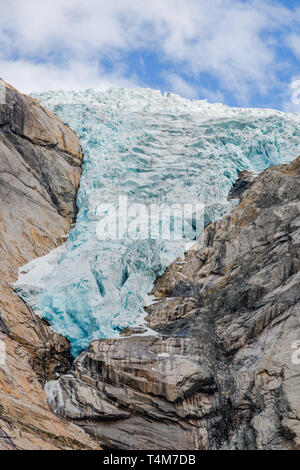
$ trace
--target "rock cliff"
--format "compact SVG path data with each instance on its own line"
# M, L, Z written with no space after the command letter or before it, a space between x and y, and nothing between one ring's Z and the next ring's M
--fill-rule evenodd
M12 284L17 278L19 267L34 258L45 254L60 244L68 232L76 214L76 195L81 173L82 153L79 141L75 134L63 124L49 111L42 108L37 101L20 93L0 79L0 257L0 339L1 343L0 378L0 449L42 449L99 448L81 429L57 417L51 412L43 387L46 381L69 369L71 362L68 340L52 332L47 323L35 316L13 291Z
M147 308L147 320L154 331L152 336L133 335L118 339L110 339L92 342L89 349L74 362L71 372L47 384L52 407L58 415L63 416L80 426L107 448L136 449L300 449L300 367L297 349L300 343L300 157L292 163L270 168L260 174L243 174L229 195L240 199L240 203L223 219L207 226L202 240L186 253L184 259L177 259L156 282L153 292L157 301Z
M156 301L146 308L148 322L154 333L145 337L139 329L124 332L124 337L96 341L72 363L67 339L53 332L47 323L33 314L12 289L19 267L57 247L65 239L76 214L75 200L81 172L82 154L79 142L75 134L35 100L21 94L0 80L0 320L0 449L96 449L100 447L126 449L300 449L300 273L300 157L290 164L270 168L259 175L243 171L228 197L239 199L239 204L223 219L207 226L204 235L182 259L176 259L156 282L153 291ZM52 411L49 405L43 388L45 384Z

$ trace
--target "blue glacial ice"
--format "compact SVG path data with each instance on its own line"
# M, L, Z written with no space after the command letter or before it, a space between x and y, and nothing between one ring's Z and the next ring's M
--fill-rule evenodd
M150 303L149 293L156 277L162 274L168 264L185 251L187 239L193 239L201 227L187 221L186 240L171 240L140 237L138 224L134 230L135 238L99 239L95 231L99 224L99 204L107 204L106 216L113 215L118 205L119 195L126 195L130 201L167 207L175 203L199 202L205 204L204 223L222 217L233 205L227 201L227 194L239 171L246 169L260 171L272 165L290 161L300 154L300 121L298 116L271 110L231 108L221 104L210 104L206 100L190 101L170 93L164 94L148 89L131 90L111 89L103 93L90 90L83 92L56 91L36 95L42 104L51 109L80 136L85 156L77 202L79 211L76 222L65 244L48 255L33 261L21 269L15 287L20 296L33 308L36 313L50 322L54 330L70 339L73 356L77 355L95 339L117 336L122 328L143 323L143 306Z

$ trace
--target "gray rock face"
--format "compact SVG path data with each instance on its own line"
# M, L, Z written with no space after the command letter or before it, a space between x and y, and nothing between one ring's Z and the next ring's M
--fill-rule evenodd
M300 352L298 358L300 339L300 157L292 163L270 168L251 180L233 189L231 196L240 198L240 204L221 220L206 227L202 246L195 245L193 250L187 252L184 259L177 259L156 282L153 292L157 301L146 309L148 313L147 322L158 334L151 336L128 336L120 339L96 341L76 360L70 373L51 383L52 393L51 405L57 413L74 421L108 448L135 449L300 449Z
M75 134L50 112L41 107L37 101L20 93L0 79L0 338L1 352L5 349L5 360L0 360L0 449L87 449L99 447L79 428L58 418L51 412L43 387L44 382L69 369L71 362L68 340L53 332L46 322L35 316L13 290L12 283L16 281L19 268L34 258L45 254L60 244L68 232L76 213L76 197L81 171L82 153L79 141Z

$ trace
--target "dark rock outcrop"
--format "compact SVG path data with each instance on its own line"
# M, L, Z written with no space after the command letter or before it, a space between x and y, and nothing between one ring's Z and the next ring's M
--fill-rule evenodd
M232 187L228 195L228 200L233 199L240 199L242 195L245 191L251 187L257 175L256 173L247 171L242 171L239 175L238 179L237 180Z
M187 252L184 259L177 259L156 282L153 292L158 301L147 308L149 324L157 333L152 336L130 336L125 338L96 341L74 362L71 373L50 384L52 391L51 405L56 412L79 425L109 448L134 449L300 449L300 366L296 350L300 337L300 157L289 165L281 165L268 169L242 187L237 185L233 191L240 199L240 204L221 220L206 227L202 246L195 245L193 250Z
M60 244L68 232L76 214L76 195L81 173L82 153L79 141L75 134L55 117L53 113L42 108L37 101L20 93L0 79L0 286L0 327L1 355L5 350L5 358L0 357L0 449L22 449L95 448L99 447L81 429L58 418L50 410L43 387L46 381L69 369L71 362L68 340L52 331L47 323L33 314L13 291L12 284L17 278L19 268L34 258L45 254Z

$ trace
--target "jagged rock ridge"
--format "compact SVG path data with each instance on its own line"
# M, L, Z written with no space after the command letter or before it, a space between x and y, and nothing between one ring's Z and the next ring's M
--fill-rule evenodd
M153 292L158 301L147 308L149 325L158 333L153 336L132 336L91 342L90 348L75 361L69 374L47 384L51 405L56 412L79 425L108 448L137 449L300 449L300 366L293 358L295 344L300 338L300 157L289 165L280 165L269 169L258 175L243 175L230 197L240 197L240 204L221 220L207 226L204 233L203 244L186 253L184 259L177 259L156 282Z

